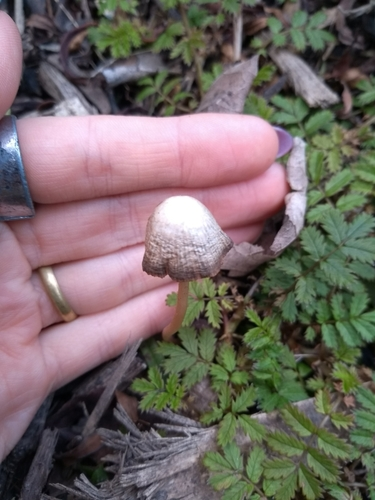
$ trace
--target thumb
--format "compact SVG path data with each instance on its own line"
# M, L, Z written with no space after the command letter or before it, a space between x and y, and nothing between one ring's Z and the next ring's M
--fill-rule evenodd
M20 35L15 24L8 15L0 11L0 73L1 77L0 92L0 119L11 106L17 92L20 80L22 68L22 47Z

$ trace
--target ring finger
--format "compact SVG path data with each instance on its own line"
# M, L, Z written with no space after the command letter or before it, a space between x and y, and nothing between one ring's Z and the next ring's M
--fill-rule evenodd
M142 271L142 261L144 249L144 245L137 245L105 256L57 265L53 267L55 276L63 294L72 308L79 316L93 314L114 308L132 298L170 282L168 277L162 280L148 275ZM32 276L32 282L37 293L42 317L42 327L45 328L62 320L46 292L38 273L34 272ZM242 241L246 239L255 239L261 230L263 224L256 224L251 226L227 230L234 241Z

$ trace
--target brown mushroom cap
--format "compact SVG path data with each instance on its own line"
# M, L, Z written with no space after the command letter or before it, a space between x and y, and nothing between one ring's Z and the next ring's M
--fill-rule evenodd
M150 217L146 227L145 250L142 267L145 272L151 275L161 277L168 275L176 281L188 281L216 275L219 271L224 257L233 245L232 240L223 232L210 212L204 205L194 198L187 196L176 196L167 199L158 206Z

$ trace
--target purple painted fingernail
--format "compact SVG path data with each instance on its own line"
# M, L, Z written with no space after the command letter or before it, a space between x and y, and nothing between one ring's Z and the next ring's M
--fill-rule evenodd
M279 142L279 147L277 155L277 158L280 158L291 150L293 146L293 138L287 131L282 128L277 126L273 126L273 127L277 134Z

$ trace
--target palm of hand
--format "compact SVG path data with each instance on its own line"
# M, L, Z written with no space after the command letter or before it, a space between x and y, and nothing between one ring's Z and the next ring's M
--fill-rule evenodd
M180 119L160 120L100 117L94 122L90 119L42 119L19 121L18 130L26 170L33 199L38 203L34 220L0 224L1 259L0 264L0 373L3 383L0 388L0 460L12 449L48 393L101 363L121 353L127 343L162 330L174 313L164 305L165 295L176 287L167 279L152 278L141 271L146 221L157 204L173 194L188 194L196 197L210 209L219 223L234 241L252 240L259 233L264 219L281 207L287 190L284 171L278 164L270 167L278 147L272 128L260 120L243 117L221 117L205 115ZM42 286L37 268L52 264L59 286L79 318L70 323L63 323ZM222 136L212 141L212 131L218 129ZM249 160L247 152L253 148L253 155ZM153 138L155 142L147 143L145 138ZM60 142L53 140L59 134Z

